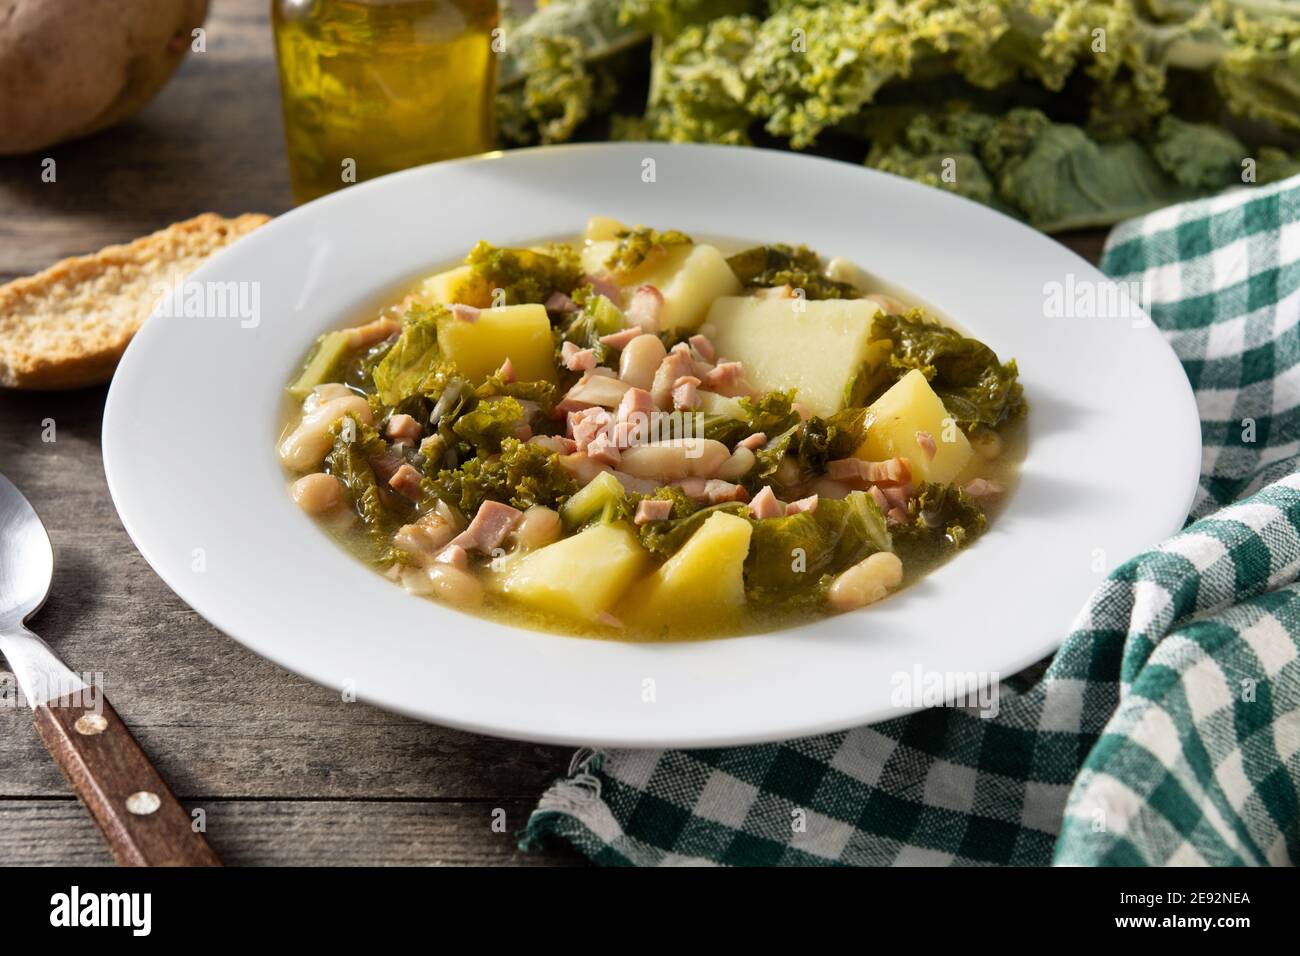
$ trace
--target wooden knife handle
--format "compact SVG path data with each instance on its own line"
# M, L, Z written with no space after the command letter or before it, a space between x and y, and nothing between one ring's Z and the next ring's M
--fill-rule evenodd
M121 866L221 866L220 861L201 833L194 831L192 820L108 701L99 695L97 710L71 697L38 706L34 711L35 727L68 781L91 813Z

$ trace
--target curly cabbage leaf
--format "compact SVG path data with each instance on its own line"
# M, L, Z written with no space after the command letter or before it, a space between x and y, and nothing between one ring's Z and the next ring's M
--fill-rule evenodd
M769 244L750 248L726 258L727 263L747 290L785 286L802 290L805 298L810 300L852 298L860 298L863 293L850 283L833 280L823 274L819 255L802 244L796 247L783 244Z
M558 455L535 444L507 438L501 442L501 452L498 456L474 457L455 469L441 469L435 478L426 478L422 484L424 501L445 500L472 516L486 499L501 502L523 510L536 505L559 508L567 498L578 490L577 482L558 464Z
M909 554L921 554L949 553L968 545L985 529L987 518L983 510L970 495L955 485L946 486L923 482L916 490L915 496L908 504L908 522L894 525L892 529L893 540L906 561Z
M387 444L373 427L360 422L350 414L335 422L330 428L333 444L325 459L325 471L339 481L349 503L358 516L370 542L372 558L378 563L387 564L401 557L392 544L392 537L405 520L387 501L381 493L370 459L389 453Z
M648 497L670 497L674 502L673 517L660 521L652 521L637 527L642 546L651 553L663 557L668 557L677 552L712 514L721 512L748 517L748 507L740 503L725 503L703 507L683 495L679 498L671 496L674 489L661 489Z
M394 406L422 390L422 383L438 363L437 322L448 313L443 307L413 309L407 314L400 334L371 370L371 378L376 395L385 405Z
M891 340L892 348L888 364L881 367L881 380L876 383L873 399L910 370L917 369L923 373L947 410L965 431L979 425L993 428L1023 416L1027 408L1014 359L1003 364L987 345L940 324L926 321L921 310L913 310L904 316L877 315L872 335Z
M564 342L571 342L579 347L592 349L598 364L604 364L610 353L609 347L600 341L601 337L614 333L626 327L627 323L624 313L607 297L595 293L589 284L573 292L573 300L582 308L572 314L552 331L555 342L555 359L558 367L563 367L562 348Z
M553 243L544 251L493 246L485 241L479 241L464 261L491 290L500 290L503 300L494 304L510 305L532 303L543 303L555 292L569 293L580 283L581 271L578 253L570 244Z
M521 425L526 424L527 418L523 408L515 398L501 397L478 402L473 409L456 420L452 428L456 436L471 446L482 456L497 453L506 439L518 437Z
M644 226L637 226L631 229L619 231L616 235L614 248L604 263L607 270L614 275L627 275L632 273L650 260L664 256L673 248L692 245L693 238L677 230L660 231Z
M876 552L893 550L893 542L883 513L866 492L855 491L843 499L822 499L814 511L755 521L745 569L746 592L751 602L772 604L822 600L831 577Z

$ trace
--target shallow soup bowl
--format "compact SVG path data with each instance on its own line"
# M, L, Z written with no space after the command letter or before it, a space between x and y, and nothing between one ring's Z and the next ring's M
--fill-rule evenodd
M282 216L214 258L183 283L194 308L162 307L131 344L112 383L104 419L104 457L109 486L125 527L150 565L184 601L229 636L286 668L380 706L445 725L518 739L604 746L709 746L790 738L882 720L939 702L924 688L996 681L1052 653L1107 570L1179 529L1192 502L1199 468L1199 425L1190 386L1175 356L1143 313L1101 293L1084 310L1053 307L1065 288L1108 291L1104 276L1061 244L997 213L947 193L845 163L765 150L662 144L616 144L523 150L422 167L354 186ZM578 233L592 213L705 236L806 244L824 254L845 257L1018 362L1030 409L1021 482L986 535L914 585L870 608L775 632L722 640L651 644L565 637L516 628L408 595L335 544L291 499L274 449L284 410L284 390L316 335L351 322L395 289L462 256L481 238L505 246Z

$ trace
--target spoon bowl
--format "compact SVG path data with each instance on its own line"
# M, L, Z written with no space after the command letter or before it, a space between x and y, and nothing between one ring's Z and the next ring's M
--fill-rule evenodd
M48 594L53 573L53 550L46 530L38 514L24 495L4 476L0 474L0 627L19 625L43 606Z

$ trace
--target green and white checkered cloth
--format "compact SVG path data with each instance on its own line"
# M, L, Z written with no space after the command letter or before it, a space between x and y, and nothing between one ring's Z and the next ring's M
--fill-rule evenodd
M600 864L866 865L905 864L1288 864L1300 859L1300 359L1300 177L1279 184L1173 207L1117 227L1108 242L1101 268L1114 279L1146 282L1154 319L1178 354L1197 393L1204 443L1201 483L1191 522L1180 535L1117 568L1084 608L1054 660L1002 684L997 715L985 720L972 711L940 707L872 726L779 744L713 750L580 752L569 775L544 794L523 838L525 847L563 838Z

